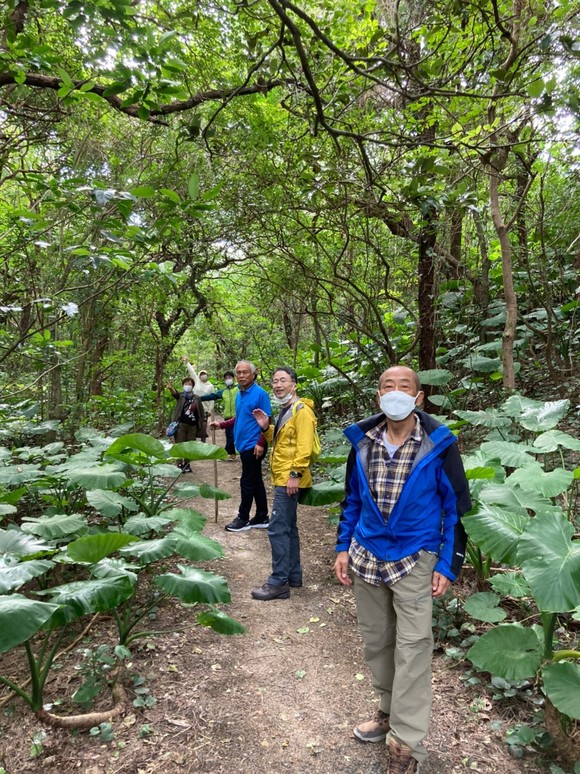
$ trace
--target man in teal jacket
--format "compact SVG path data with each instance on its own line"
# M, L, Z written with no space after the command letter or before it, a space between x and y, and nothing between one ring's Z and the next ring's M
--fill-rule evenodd
M373 719L358 725L353 733L362 742L380 742L386 739L388 755L387 774L413 774L427 755L422 741L427 736L431 709L432 599L444 594L461 569L467 540L459 518L471 507L468 486L454 436L448 428L416 408L423 399L418 375L408 367L396 366L385 371L379 379L378 396L382 412L347 428L345 434L353 446L347 465L345 501L343 501L337 539L335 573L341 584L351 585L348 569L353 571L358 619L364 646L364 656L379 696L379 710Z

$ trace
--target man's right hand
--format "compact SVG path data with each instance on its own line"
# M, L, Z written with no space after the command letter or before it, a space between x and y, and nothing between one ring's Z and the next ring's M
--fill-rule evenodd
M352 586L352 581L348 574L349 558L348 551L342 551L337 553L336 560L334 566L335 575L342 585L348 586Z
M189 357L187 355L183 355L182 358L183 362L188 363L190 362Z

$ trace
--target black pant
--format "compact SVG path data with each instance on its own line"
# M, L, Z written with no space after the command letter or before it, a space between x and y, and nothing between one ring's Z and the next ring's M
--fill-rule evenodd
M233 426L231 427L225 427L225 439L226 437L225 448L226 452L230 455L235 455L234 434L234 430Z
M261 458L256 458L253 447L251 449L240 452L240 458L242 465L242 475L240 480L241 500L238 515L242 520L247 521L250 519L250 513L254 499L257 507L255 516L259 519L267 520L268 514L268 509L266 493L264 483L262 477L262 461L264 454Z

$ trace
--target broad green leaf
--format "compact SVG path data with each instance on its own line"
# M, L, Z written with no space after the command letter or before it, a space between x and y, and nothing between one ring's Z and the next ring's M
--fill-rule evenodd
M479 505L478 509L463 517L462 521L467 533L474 543L487 555L496 561L513 565L516 560L517 545L520 538L530 520L528 516L484 504Z
M32 555L44 551L50 551L53 547L42 541L24 534L19 530L14 530L0 530L0 554L9 554L19 558Z
M481 592L470 595L465 602L464 607L465 611L475 619L490 623L496 623L505 619L507 614L503 609L498 607L500 600L498 595L491 592Z
M474 354L467 357L464 362L467 368L471 370L483 373L490 373L500 369L502 364L500 358L490 358L483 355Z
M198 441L190 441L172 445L168 455L173 458L180 458L192 461L200 460L227 459L227 453L223 447Z
M181 575L174 573L167 573L159 576L153 581L158 587L187 604L200 603L229 603L232 599L225 579L217 575L194 568L178 565Z
M502 464L509 467L519 467L536 461L531 455L527 451L533 451L532 448L524 444L520 444L506 441L492 441L482 443L480 447L482 454L490 459L499 459Z
M493 460L488 460L484 454L479 450L478 450L470 454L462 456L463 465L466 472L476 469L485 469L492 468L494 471L493 481L494 480L498 483L505 481L505 471L501 464Z
M136 582L139 572L141 568L126 562L122 559L108 557L101 560L90 568L90 574L96 578L106 578L126 575L130 578L132 582Z
M220 543L198 533L190 533L185 530L185 534L180 534L179 528L167 536L173 539L175 550L179 555L193 562L204 561L210 560L225 555Z
M344 484L332 482L321 482L299 492L299 504L317 507L331 504L338 503L344 499L345 490Z
M164 459L167 457L164 445L159 440L147 435L140 433L134 433L121 436L114 441L108 448L104 454L111 455L121 454L127 450L132 450L141 452L147 456L159 459Z
M580 595L580 540L573 540L574 526L561 515L540 514L532 520L521 537L518 545L517 558L539 609L546 612L562 612L574 610L578 604Z
M576 720L580 720L580 663L559 662L545 665L542 669L542 675L547 696L559 712Z
M188 499L200 496L200 486L189 483L177 483L172 490L173 493L180 498L184 499Z
M128 534L110 532L84 536L71 543L67 546L67 553L74 561L93 564L115 552L127 545L138 540L135 536Z
M476 426L481 426L489 428L508 428L511 424L511 420L496 409L487 409L489 410L471 411L455 410L453 413L459 417Z
M570 402L567 398L559 401L550 401L543 403L540 407L524 409L521 415L515 417L516 422L528 430L537 432L550 430L557 426L557 425L569 410Z
M560 446L567 449L578 451L580 450L580 440L568 434L558 430L550 430L538 436L534 441L534 447L540 452L548 453L556 451Z
M75 484L85 489L113 489L122 485L127 479L126 474L118 470L118 466L114 465L103 465L87 468L82 467L71 470L68 477L71 484Z
M141 513L127 519L123 527L124 531L130 534L139 536L148 534L150 532L158 533L162 531L163 527L174 520L165 514L148 518L145 514Z
M185 527L190 532L201 532L203 529L207 521L207 517L195 510L190 508L173 508L163 512L163 516L168 518L172 521L176 521Z
M87 529L87 518L79 514L58 514L51 516L44 515L38 518L24 517L21 528L24 533L33 534L45 539L46 540L54 540L80 532Z
M542 512L554 512L559 511L558 507L553 505L552 501L548 498L543 497L537 493L532 493L524 491L514 483L508 482L504 484L491 484L481 489L478 496L482 502L492 505L498 505L505 509L513 511L525 515L530 510L535 513Z
M10 591L19 588L33 578L42 576L54 567L54 562L40 559L14 563L6 563L0 556L0 594L5 594Z
M497 626L480 637L469 650L466 655L478 669L489 672L510 681L518 681L534 677L541 664L543 652L542 645L536 634L533 630L514 624L506 624Z
M446 385L453 379L453 375L448 369L431 369L431 370L418 371L418 375L422 383L426 385L439 386Z
M489 582L494 590L503 596L508 596L517 599L523 598L531 596L531 590L524 576L519 572L513 572L496 574L491 577Z
M519 394L512 394L500 407L500 409L509 416L515 418L520 416L525 412L539 410L544 405L542 401L538 401L530 398L525 397Z
M573 473L560 468L547 472L543 468L538 462L534 462L515 471L507 479L510 485L516 484L524 490L539 493L546 497L554 497L565 492L573 481Z
M4 516L12 514L17 512L17 510L16 506L5 503L0 503L0 516Z
M0 652L6 652L31 638L58 608L57 604L49 603L33 600L18 594L13 594L0 597Z
M113 518L122 512L123 508L131 512L138 510L137 504L131 499L113 491L96 489L86 493L87 500L92 507L100 513L109 518Z
M123 556L128 555L137 557L141 564L144 565L152 563L168 557L175 553L175 547L173 541L167 536L162 538L151 540L145 540L133 543L120 550L120 552Z
M138 186L131 189L130 193L137 198L150 198L154 197L156 192L154 188L150 186Z
M232 497L228 492L221 490L210 485L205 483L203 483L200 487L199 495L203 497L209 499L223 500L228 499Z
M77 617L98 612L104 612L117 607L133 595L135 582L126 575L121 576L101 578L82 581L78 581L48 589L45 593L51 596L53 602L66 607L65 616L67 620L72 620Z
M201 613L196 618L197 622L201 625L211 628L220 634L231 635L242 634L246 632L246 628L237 621L218 609L213 608Z
M8 486L12 486L37 480L45 475L38 464L17 464L8 466L0 467L0 485Z
M346 463L348 458L348 454L341 455L331 454L321 454L317 460L317 464L326 465L340 465Z

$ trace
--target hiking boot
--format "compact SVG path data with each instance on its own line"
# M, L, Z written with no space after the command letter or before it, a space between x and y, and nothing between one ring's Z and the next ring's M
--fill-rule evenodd
M390 728L389 715L378 709L373 718L370 720L360 724L352 730L355 737L364 742L376 743L384 741Z
M251 594L254 599L265 601L276 599L286 599L290 597L290 588L288 583L281 586L270 585L267 581L260 587L252 590Z
M189 463L180 468L182 469L182 473L192 473L192 469Z
M250 529L250 526L248 521L242 519L238 516L235 520L225 526L225 530L231 532L235 532L246 531Z
M236 456L235 454L231 454L229 455L228 456L228 461L235 461L237 457Z
M419 771L419 764L413 756L411 748L399 742L397 739L390 738L387 746L388 756L388 760L386 774L413 774Z
M255 516L257 517L250 519L248 523L250 528L267 529L269 525L269 521L268 517L264 518Z

